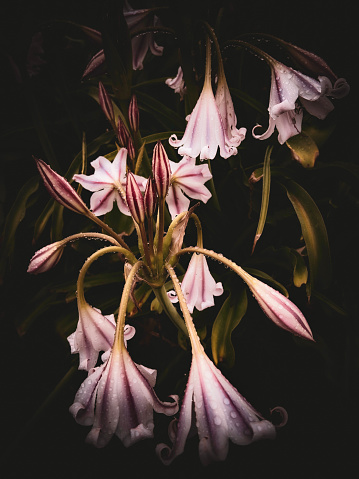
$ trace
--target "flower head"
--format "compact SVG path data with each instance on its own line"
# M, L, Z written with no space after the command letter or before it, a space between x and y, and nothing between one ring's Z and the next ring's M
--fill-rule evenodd
M112 162L101 156L91 162L91 166L95 169L95 173L91 175L78 174L74 175L74 179L86 189L90 191L94 192L90 200L91 209L96 216L102 215L112 210L115 200L119 209L125 215L130 216L130 212L126 203L125 193L126 183L126 165L127 151L125 148L121 148ZM137 175L133 175L141 191L145 191L146 179Z
M214 296L219 296L223 294L223 287L221 282L216 283L209 270L206 258L203 254L198 254L194 253L191 259L181 285L182 290L187 304L188 310L192 313L195 306L197 310L201 311L209 307L214 306ZM177 302L178 300L171 290L168 295L172 302Z
M208 165L196 165L195 159L186 156L178 163L169 161L171 172L170 185L166 199L167 204L172 218L184 211L187 211L189 207L190 201L188 197L201 200L202 202L206 203L210 198L212 196L210 192L204 185L208 180L212 178Z
M170 415L176 414L178 408L177 397L173 396L173 402L161 402L153 391L156 380L156 371L134 363L123 343L114 347L105 363L90 371L88 378L83 382L75 397L74 403L70 408L71 413L79 424L93 426L86 440L97 447L103 447L109 442L113 435L117 435L123 443L127 447L143 439L152 437L154 425L153 420L153 411Z
M269 113L269 126L266 132L260 135L255 135L254 131L259 125L253 128L253 137L260 139L266 139L270 137L276 127L279 133L278 140L281 145L291 137L300 134L303 114L301 105L311 114L323 120L333 108L333 105L326 96L326 84L325 77L321 77L316 80L293 69L269 57L269 62L271 69L271 85L269 105L268 109Z
M179 93L180 97L180 100L183 100L184 95L186 91L186 89L183 78L183 71L181 67L182 66L179 66L178 71L176 77L172 78L168 78L165 82L166 86L167 85L175 91L175 93Z

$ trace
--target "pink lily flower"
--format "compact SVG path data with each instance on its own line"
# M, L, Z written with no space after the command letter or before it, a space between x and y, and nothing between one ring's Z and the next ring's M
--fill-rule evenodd
M159 400L153 389L156 381L156 371L134 363L131 358L123 342L120 345L116 343L105 363L91 370L75 396L74 402L70 408L70 412L78 423L87 426L92 424L92 428L87 436L86 441L99 448L103 447L109 442L113 435L117 435L126 448L140 440L153 437L153 411L171 416L178 411L178 396L172 396L173 402L163 402Z
M199 453L201 462L206 465L214 461L224 461L227 455L229 446L229 440L236 444L245 445L259 439L274 438L275 434L275 427L261 416L241 395L237 390L222 374L219 370L207 356L201 344L186 304L182 290L173 271L169 268L170 275L175 287L176 292L179 297L182 311L187 327L192 348L192 362L178 422L177 427L172 422L169 432L173 445L172 449L164 444L159 444L156 448L156 452L165 464L169 464L184 451L185 443L191 428L196 425L199 437Z
M326 77L320 77L316 80L293 69L269 57L269 62L271 69L271 85L269 105L269 126L266 132L260 135L255 135L254 130L261 125L257 125L253 129L253 136L258 139L266 139L270 137L276 127L279 133L278 138L279 143L282 144L291 137L300 134L303 114L301 105L311 114L323 120L334 107L330 100L326 96L327 90Z
M219 147L220 155L224 159L237 154L237 149L227 135L226 126L219 111L213 92L211 82L211 76L210 45L208 42L205 80L201 94L192 112L186 119L188 122L182 139L178 140L176 135L173 134L169 139L170 145L178 149L178 153L182 156L188 156L194 158L200 157L201 160L208 159L213 159L216 155Z
M79 315L79 320L77 326L76 331L67 338L70 345L72 354L79 353L79 369L90 371L97 363L99 352L103 351L105 353L111 349L113 345L116 325L115 319L113 314L109 315L102 315L100 310L91 306L85 301L79 301L78 305ZM135 329L127 325L124 332L125 341L131 339L135 333Z
M166 199L167 204L172 218L184 211L188 210L190 203L190 201L188 197L200 200L205 203L209 200L212 195L208 189L203 184L212 178L208 165L196 165L196 159L185 156L179 163L169 161L171 172L170 185Z
M223 287L221 282L216 283L209 270L206 258L203 254L198 254L194 253L189 264L185 275L181 284L181 287L189 310L192 314L195 306L197 310L201 311L209 307L214 306L214 296L219 296L223 294ZM178 302L178 299L174 291L169 291L168 295L172 303Z
M165 82L166 86L167 85L180 95L180 100L183 100L184 95L186 91L185 82L184 84L183 75L183 71L181 67L182 66L179 66L178 71L176 77L172 78L168 78Z
M126 180L126 165L127 151L125 148L121 148L112 162L101 156L91 162L91 166L95 169L95 173L91 175L75 174L73 179L79 183L87 190L94 192L90 200L91 211L97 216L102 215L112 210L115 200L120 211L125 215L130 216L130 212L127 205L125 196ZM145 191L146 179L137 175L133 175L141 191Z

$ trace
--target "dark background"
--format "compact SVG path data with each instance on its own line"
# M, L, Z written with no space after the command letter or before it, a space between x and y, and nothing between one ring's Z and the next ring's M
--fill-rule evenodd
M2 373L1 378L3 457L1 467L3 479L26 479L31 477L57 479L128 477L133 478L148 474L152 477L238 477L255 479L264 477L295 478L349 477L350 466L358 467L357 455L358 403L358 321L357 241L358 203L354 196L351 204L340 206L335 222L331 223L330 236L334 249L336 273L340 276L341 300L349 314L345 317L313 309L309 315L321 315L316 326L324 339L322 349L308 347L259 320L258 325L264 332L258 340L249 333L242 337L235 370L229 376L247 399L262 412L276 406L285 406L289 415L288 425L279 430L277 440L243 447L231 446L227 461L204 468L199 465L196 438L189 442L186 452L169 467L162 466L153 452L155 443L145 441L126 450L115 437L103 451L84 444L87 428L77 425L67 411L84 375L74 370L74 360L69 353L65 339L51 328L54 317L68 311L65 305L51 310L51 317L35 326L23 337L18 334L19 315L37 289L37 278L29 278L25 270L34 251L30 227L26 222L16 239L16 255L6 275L1 291L1 331ZM338 105L340 120L336 130L337 141L332 141L328 157L353 163L357 161L357 20L354 3L346 1L331 5L327 2L216 2L229 7L228 27L233 33L260 32L270 33L322 56L337 74L346 78L351 86L351 94ZM1 183L2 220L9 210L21 186L36 171L31 156L45 154L31 122L25 92L14 77L11 61L23 66L31 36L53 20L71 20L99 30L105 2L97 1L13 1L3 9L1 17L1 116L2 120ZM71 158L79 151L79 131L55 120L66 116L61 105L61 94L70 95L76 90L85 64L76 62L76 51L66 51L66 43L54 34L52 48L60 58L51 58L68 90L54 93L53 114L49 119L53 141L60 146L55 154L61 162L64 156ZM177 8L192 10L194 16L210 10L209 2L181 1ZM155 350L158 356L151 359L155 367L161 363L161 355L169 352L153 337L140 354ZM66 117L79 120L80 101ZM51 397L53 390L63 380L67 384ZM90 134L96 119L85 124ZM164 399L168 391L165 387L159 396ZM84 109L93 107L84 100ZM68 71L61 69L66 63Z

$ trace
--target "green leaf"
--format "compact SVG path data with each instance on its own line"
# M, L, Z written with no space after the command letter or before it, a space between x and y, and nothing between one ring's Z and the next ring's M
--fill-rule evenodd
M287 192L288 197L294 208L300 223L303 236L306 246L309 262L309 273L308 296L310 296L312 288L324 289L329 286L332 276L332 271L330 251L327 232L325 224L321 214L316 204L307 191L294 181L288 181L283 185Z
M18 227L25 215L29 198L37 191L39 184L39 177L32 177L24 185L19 192L7 216L4 227L2 244L1 248L0 265L0 280L5 271L6 266L9 259L13 254L15 243L15 235Z
M142 309L141 308L143 305L147 300L151 294L152 293L152 289L147 283L142 283L135 291L134 293L134 297L136 301L137 305L133 302L132 298L130 298L127 306L127 313L128 317L130 317L134 315L138 312L138 308Z
M159 101L155 99L151 96L147 94L137 90L136 94L138 102L143 109L151 113L155 119L156 119L166 128L170 130L175 130L184 131L185 121L182 117Z
M304 259L302 255L297 252L298 251L292 249L291 254L293 258L293 282L296 287L299 287L307 283L308 279L308 270Z
M242 289L241 293L230 294L223 304L213 324L211 340L212 353L215 364L221 363L230 368L234 366L235 360L235 351L231 339L232 332L237 327L247 310L247 296L246 289Z
M273 147L267 147L263 167L263 178L262 197L260 214L259 218L256 232L252 249L252 254L254 250L257 242L261 236L263 231L267 216L269 201L270 191L271 177L270 160L271 154Z
M294 160L298 161L304 168L313 168L315 164L316 159L319 154L319 150L316 144L313 139L309 136L302 132L299 134L292 137L285 142L291 151L292 156Z

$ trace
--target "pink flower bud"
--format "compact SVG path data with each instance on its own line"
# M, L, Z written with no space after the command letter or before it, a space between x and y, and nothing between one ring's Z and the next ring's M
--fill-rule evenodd
M110 122L110 123L114 123L114 114L112 102L102 82L99 82L99 100L100 106L105 115Z
M31 260L27 271L28 273L37 274L45 272L49 270L57 264L62 255L65 244L63 241L58 241L42 248L35 253Z
M45 186L49 193L57 202L73 211L74 211L80 214L89 215L90 211L75 190L71 186L67 180L51 169L52 168L42 160L34 158L36 162L37 167L44 182Z
M152 164L153 176L156 189L159 198L165 198L167 194L169 187L170 183L171 173L170 165L168 157L164 148L160 141L154 147Z
M129 136L127 141L126 148L127 149L129 158L132 160L135 158L136 154L132 138Z
M145 213L147 217L147 218L151 218L154 214L156 206L157 201L157 197L153 181L151 177L150 177L147 182L145 191L144 195Z
M131 128L133 132L137 132L139 128L139 111L137 103L136 95L132 95L131 100L129 106L128 115L129 113L129 120Z
M121 146L126 147L128 142L129 134L129 133L121 118L118 118L118 127L117 136Z
M134 221L139 224L144 222L145 218L145 213L144 200L142 194L133 174L130 171L127 176L126 195L127 204L130 211L132 217Z

